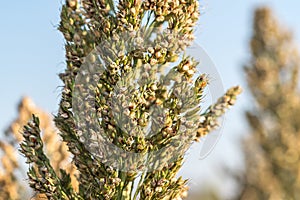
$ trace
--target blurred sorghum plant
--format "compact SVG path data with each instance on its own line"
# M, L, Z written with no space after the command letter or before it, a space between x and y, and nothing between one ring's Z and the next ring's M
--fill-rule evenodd
M300 58L290 32L286 30L279 24L269 8L260 8L255 11L254 26L254 33L251 42L252 57L249 65L245 68L247 75L249 87L254 97L256 106L254 110L246 113L248 121L252 130L250 137L244 142L245 148L245 152L246 170L244 176L241 180L243 186L241 194L237 199L253 200L300 199L300 116L299 118L300 108L299 79Z
M69 165L70 155L65 144L61 142L51 116L36 106L29 97L24 97L21 101L18 107L18 118L14 120L4 133L4 137L2 141L0 141L0 152L2 156L1 159L2 168L0 168L0 199L3 200L11 199L15 200L24 198L32 195L24 185L22 182L25 177L21 177L24 172L24 165L19 161L16 149L18 148L18 144L24 139L20 131L21 131L23 127L32 117L33 113L39 116L43 122L40 127L42 131L43 139L46 147L45 150L47 154L51 159L51 163L56 171L58 171L62 168L66 168L72 174L73 180L73 185L76 189L76 180L74 176L75 168L74 166ZM41 199L46 198L41 195L36 195L34 199Z
M207 75L199 73L196 69L198 61L183 53L193 40L193 29L199 17L199 3L195 0L161 1L151 1L121 0L117 2L110 0L103 1L89 0L67 0L61 11L61 22L59 28L66 40L66 54L67 70L59 75L64 84L59 111L54 120L63 141L67 143L69 151L73 154L72 162L77 168L79 189L75 191L70 182L69 174L64 170L56 171L43 151L43 142L40 136L40 121L36 115L23 130L24 140L21 144L21 151L35 167L31 167L28 173L30 186L50 199L166 199L183 199L187 193L187 181L176 176L183 163L184 154L193 141L197 141L217 126L217 118L223 114L225 110L234 104L236 97L242 90L238 87L231 88L213 105L204 112L200 110L204 89L208 82Z

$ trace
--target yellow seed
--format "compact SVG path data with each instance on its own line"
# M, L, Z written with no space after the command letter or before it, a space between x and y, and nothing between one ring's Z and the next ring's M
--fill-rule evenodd
M152 90L154 91L158 89L156 85L154 83L151 87L151 91Z
M134 15L136 15L136 11L135 7L134 7L130 9L131 13Z
M155 102L157 105L161 105L163 103L161 99L156 99L156 102Z
M75 0L68 0L67 2L69 7L73 9L74 11L76 9L77 5L77 1Z
M83 31L82 34L84 36L88 35L87 34L87 31Z
M164 21L164 16L160 16L156 18L156 21L160 22Z
M74 20L71 18L69 19L70 25L73 25L74 24Z
M150 61L150 64L153 65L157 64L157 60L152 58Z
M155 53L155 55L158 59L159 58L162 56L160 51L159 51Z
M192 70L189 70L187 71L188 75L193 75L194 74L194 70L190 69Z
M184 65L182 69L184 71L188 71L189 69L189 65Z
M169 62L176 62L178 60L178 56L176 55L172 56L171 56L169 60L171 61Z
M88 59L90 63L95 63L96 61L96 56L92 54L90 54L89 59Z

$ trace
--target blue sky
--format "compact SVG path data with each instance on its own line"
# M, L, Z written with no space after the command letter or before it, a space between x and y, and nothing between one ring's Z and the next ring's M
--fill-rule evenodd
M64 70L64 53L63 46L64 42L62 36L56 29L59 19L59 13L61 4L60 0L48 0L44 1L36 0L28 1L2 1L0 8L0 71L0 89L2 93L0 103L0 132L17 115L16 106L22 95L30 95L38 105L51 113L55 113L57 109L60 82L57 74ZM196 34L198 43L205 49L215 63L223 80L225 89L235 85L242 85L245 89L245 93L241 96L237 105L227 115L220 142L208 158L202 160L198 159L199 145L193 148L182 173L187 177L193 177L195 189L199 183L198 179L209 176L214 180L219 176L213 171L224 163L232 167L241 166L240 155L237 143L238 139L248 132L247 125L243 120L242 110L250 107L252 102L247 93L242 66L249 56L248 43L252 28L252 16L254 8L260 5L269 5L273 8L281 23L293 30L298 46L300 37L300 1L290 0L285 1L279 0L266 1L260 0L245 0L241 1L235 0L220 1L214 0L200 0L200 4L204 6L204 13L200 19Z

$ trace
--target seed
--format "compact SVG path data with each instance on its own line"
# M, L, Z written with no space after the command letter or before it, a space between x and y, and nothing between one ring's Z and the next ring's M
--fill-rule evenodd
M184 65L182 68L183 71L188 71L189 69L189 65Z
M77 5L77 1L75 0L68 0L67 2L69 7L73 9L74 11L76 9Z
M163 188L162 190L162 187L157 187L156 186L155 191L159 193L162 192Z
M187 71L188 75L193 75L195 73L194 70L190 69L192 70L189 70Z

